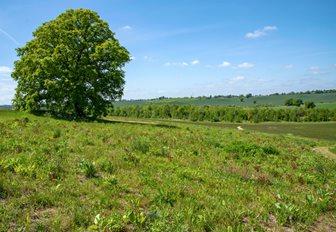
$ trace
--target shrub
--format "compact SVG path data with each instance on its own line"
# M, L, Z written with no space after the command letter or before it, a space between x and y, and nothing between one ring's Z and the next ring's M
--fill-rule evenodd
M277 202L276 204L275 202L275 210L280 224L285 225L292 224L295 222L301 221L302 215L299 209L296 205L289 203L288 204L282 203Z
M317 107L316 106L314 102L310 101L304 103L305 107L305 108L310 109Z
M104 179L104 184L109 187L110 187L114 186L118 184L118 180L117 180L116 176L112 175L113 176L109 176Z
M52 162L51 164L50 162L48 169L49 169L49 173L48 174L50 179L52 180L59 179L57 180L62 179L62 175L63 176L65 171L60 162Z
M261 149L258 145L250 143L245 143L241 141L236 141L228 145L223 149L227 151L227 152L234 153L238 155L254 155L261 151Z
M7 193L4 182L1 178L0 181L0 199L4 199L7 195Z
M53 138L59 138L61 135L61 130L58 128L54 130L53 133Z
M137 151L141 151L140 152L145 154L146 153L149 151L149 147L150 148L148 139L144 138L145 137L141 137L139 138L138 138L134 140L133 141L131 145L132 149Z
M262 149L265 154L274 155L278 155L280 154L279 150L274 147L275 146L270 145L262 147Z
M112 174L114 172L114 168L112 163L111 161L106 159L103 159L98 161L98 165L101 171L108 172L106 173Z
M96 177L97 171L95 166L94 163L91 162L86 160L82 160L80 163L80 167L82 171L85 175L87 178L91 178Z
M285 102L285 105L288 106L295 106L299 107L300 106L304 103L303 102L301 99L297 99L289 98L291 99L287 99Z
M156 156L167 157L169 156L169 147L165 146L161 147L161 148L154 151L154 155Z
M191 106L182 105L184 106L174 105L152 105L146 106L125 106L116 108L111 111L111 115L116 116L144 118L170 118L197 121L209 121L216 122L220 121L225 122L242 122L246 121L253 122L280 121L293 121L297 122L302 121L331 121L336 120L336 109L325 109L299 108L290 108L260 107L248 108L225 106ZM294 105L299 106L302 104L302 100L292 99L285 105Z

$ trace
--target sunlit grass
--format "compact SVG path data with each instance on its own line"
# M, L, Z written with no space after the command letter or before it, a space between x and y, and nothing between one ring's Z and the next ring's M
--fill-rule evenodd
M149 125L123 122L73 122L29 115L15 112L0 112L0 231L16 230L39 231L51 230L58 231L88 230L105 231L222 231L279 230L288 227L298 230L306 230L322 215L335 212L336 202L335 194L336 162L312 151L313 147L328 143L282 135L270 135L227 128L210 127L187 124L153 123Z

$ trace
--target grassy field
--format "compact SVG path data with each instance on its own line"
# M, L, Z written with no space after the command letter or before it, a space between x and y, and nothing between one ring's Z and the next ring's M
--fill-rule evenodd
M29 115L12 111L0 111L0 231L184 231L277 231L293 229L297 231L320 231L324 228L335 228L336 196L336 161L313 150L318 147L334 147L334 142L309 139L285 135L271 135L247 130L241 131L230 128L167 122L152 123L112 121L102 120L95 122L73 122Z
M230 98L175 98L156 100L132 101L124 101L116 102L116 106L140 105L145 104L165 104L188 105L221 105L226 106L231 105L247 107L252 107L257 105L280 106L284 106L285 101L290 98L301 99L305 102L306 101L313 101L318 107L323 108L328 108L332 109L336 108L336 93L326 93L318 94L315 93L311 94L291 94L283 95L261 96L254 96L249 98L245 98L243 103L238 97ZM253 102L256 101L256 104Z
M256 131L273 134L290 135L300 136L319 140L323 140L336 141L336 122L302 122L298 123L292 122L276 122L254 123L229 123L221 122L217 123L211 122L196 122L180 120L167 119L143 119L123 117L108 117L107 119L117 122L133 122L156 123L179 123L197 125L209 126L213 127L226 128L237 129L238 126L240 126L244 129L250 131Z

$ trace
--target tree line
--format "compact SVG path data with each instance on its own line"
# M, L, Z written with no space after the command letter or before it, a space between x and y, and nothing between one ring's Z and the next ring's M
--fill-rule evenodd
M277 96L282 95L280 96L291 95L314 94L319 94L336 93L336 89L327 89L323 90L314 90L295 92L288 92L265 94L266 95L260 94L254 95L251 93L245 94L247 95L242 94L238 95L231 94L225 95L216 95L202 96L198 96L192 97L194 96L187 97L183 97L181 98L192 99L206 99L219 98L223 99L224 98L238 98L240 99L253 97L272 96ZM168 99L176 99L176 97L172 97L160 96L161 97L146 99L130 99L128 100L124 99L119 101L123 101L127 102L130 101L135 102L152 101Z
M127 106L111 108L108 113L112 116L117 116L141 118L151 118L174 119L178 119L196 121L227 122L253 122L257 123L259 122L276 121L299 122L311 122L332 121L336 121L336 109L297 108L279 108L261 107L247 108L223 106L194 106L164 105L145 105L143 106Z

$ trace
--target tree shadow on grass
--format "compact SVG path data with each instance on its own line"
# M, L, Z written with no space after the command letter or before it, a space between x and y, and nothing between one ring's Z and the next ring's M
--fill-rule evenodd
M47 111L42 111L34 112L32 114L39 117L48 117L59 120L71 122L78 122L93 123L114 124L126 124L135 125L148 126L152 126L161 128L174 129L181 129L178 126L169 124L152 122L138 121L117 120L117 119L96 118L87 117L83 118L76 118L76 119L69 117L53 115L49 115Z
M149 122L133 121L115 120L116 119L111 120L107 119L95 119L94 122L110 124L126 124L137 125L148 126L152 126L162 128L175 129L179 129L181 128L175 125L160 123Z

